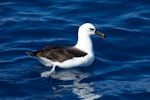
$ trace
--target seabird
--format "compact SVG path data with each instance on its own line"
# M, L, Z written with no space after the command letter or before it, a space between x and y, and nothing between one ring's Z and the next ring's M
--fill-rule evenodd
M61 68L70 68L80 66L88 66L92 64L94 60L94 55L92 42L90 36L95 34L105 39L106 39L106 36L102 33L97 30L96 29L91 23L86 23L82 25L81 25L78 30L78 40L76 45L74 46L55 46L57 45L47 46L37 51L31 52L27 52L30 56L37 59L43 64L46 66L50 67L53 66L51 70L49 71L43 72L41 73L41 77L47 77L52 74L55 70L56 65L57 66Z

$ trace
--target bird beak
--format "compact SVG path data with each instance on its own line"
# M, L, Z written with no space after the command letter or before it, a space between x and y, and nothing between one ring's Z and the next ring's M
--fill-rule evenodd
M95 31L95 35L97 35L105 39L106 39L106 36L102 33L97 30Z

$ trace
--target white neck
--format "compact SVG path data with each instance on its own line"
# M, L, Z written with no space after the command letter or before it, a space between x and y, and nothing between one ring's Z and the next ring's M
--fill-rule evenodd
M78 40L76 45L74 46L77 48L88 53L88 54L92 54L93 56L93 48L92 41L89 35L79 34L78 35Z

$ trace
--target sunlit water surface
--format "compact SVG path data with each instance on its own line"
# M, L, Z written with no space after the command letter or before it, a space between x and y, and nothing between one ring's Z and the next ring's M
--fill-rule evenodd
M3 100L71 100L141 100L150 100L150 2L147 0L99 0L88 0L84 1L80 0L25 0L19 1L1 0L0 3L0 71L0 98ZM48 45L70 46L76 44L77 40L77 31L79 26L87 22L94 24L96 28L107 36L106 40L96 36L92 36L94 51L96 57L94 62L91 66L66 69L62 69L57 67L55 73L48 78L44 78L40 77L40 73L50 70L38 61L26 55L26 51L32 51L40 49Z

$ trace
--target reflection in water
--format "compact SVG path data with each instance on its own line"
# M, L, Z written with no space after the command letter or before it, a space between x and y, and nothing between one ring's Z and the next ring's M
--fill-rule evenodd
M82 71L80 71L75 68L76 69L65 69L63 70L62 68L62 70L51 75L51 78L64 81L73 81L73 84L69 85L58 85L58 86L63 88L54 92L57 93L58 93L64 90L71 90L74 94L78 95L78 99L79 98L82 100L93 100L101 97L103 95L96 94L91 92L94 92L94 89L95 83L80 83L81 80L85 78L87 78L91 76L91 73L86 72Z

